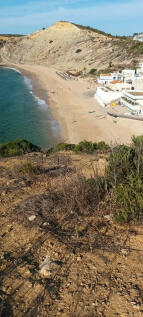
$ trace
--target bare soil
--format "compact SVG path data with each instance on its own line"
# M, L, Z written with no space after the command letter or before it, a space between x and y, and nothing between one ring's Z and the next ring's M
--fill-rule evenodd
M120 226L114 223L111 216L111 209L107 202L95 203L80 206L76 210L72 196L76 188L67 186L77 177L77 171L84 172L91 161L90 176L95 174L95 170L102 175L106 164L106 158L102 164L103 170L99 172L97 165L100 157L84 155L79 166L78 162L79 156L56 154L46 158L44 154L32 154L19 158L1 159L0 164L0 242L1 246L0 253L0 317L22 317L26 316L51 317L59 316L68 317L102 316L106 317L143 316L143 226ZM37 175L20 173L19 167L28 160L43 167L43 172ZM47 276L41 275L40 266L47 256L50 262L50 268ZM67 196L67 188L72 191ZM81 196L77 201L81 203Z

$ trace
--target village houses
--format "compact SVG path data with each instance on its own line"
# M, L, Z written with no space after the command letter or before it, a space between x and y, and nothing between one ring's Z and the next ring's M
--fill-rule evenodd
M101 85L97 88L95 96L101 106L104 107L109 104L115 101L124 106L128 109L133 113L139 115L143 115L143 63L139 63L139 67L138 68L134 70L130 69L124 69L121 73L117 72L106 74L102 73L97 79L97 82Z

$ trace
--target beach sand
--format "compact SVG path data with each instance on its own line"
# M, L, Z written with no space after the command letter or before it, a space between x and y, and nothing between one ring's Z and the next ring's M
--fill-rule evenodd
M12 66L20 70L25 75L33 79L33 85L35 94L42 99L48 98L48 103L54 118L59 122L61 129L61 137L64 142L73 143L77 143L83 140L94 141L94 142L103 140L109 144L114 145L118 143L130 143L132 135L139 135L143 134L143 122L133 120L129 119L117 118L115 123L115 119L107 115L105 109L100 106L93 96L96 90L96 84L93 80L77 78L69 80L65 80L58 75L56 71L47 67L38 65L25 65L17 64Z

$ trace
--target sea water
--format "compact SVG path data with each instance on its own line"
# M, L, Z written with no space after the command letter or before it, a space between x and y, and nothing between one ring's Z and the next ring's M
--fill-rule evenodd
M56 143L60 141L60 128L57 121L51 116L50 110L47 103L43 100L35 96L32 90L32 82L29 78L25 77L18 71L14 69L7 68L1 67L0 70L0 144L9 141L17 139L25 139L35 144L40 146L45 149L50 147Z

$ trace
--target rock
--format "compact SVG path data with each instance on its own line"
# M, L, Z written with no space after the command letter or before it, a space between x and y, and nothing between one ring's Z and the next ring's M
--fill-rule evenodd
M48 225L47 221L46 223L45 221L43 224L44 227Z
M31 215L28 219L30 220L28 221L32 221L35 220L36 216L35 215Z
M135 300L131 301L131 304L135 307L139 309L140 307L139 303Z
M51 273L50 266L51 261L50 263L50 258L48 254L45 259L41 265L40 266L40 274L44 276L45 277L50 277Z
M105 215L104 218L108 221L112 220L112 215Z
M128 254L128 250L126 249L122 249L121 252L123 255L127 255Z
M80 262L81 261L81 257L79 255L77 258L77 262Z
M1 195L1 196L5 196L6 194L6 192L2 192Z

